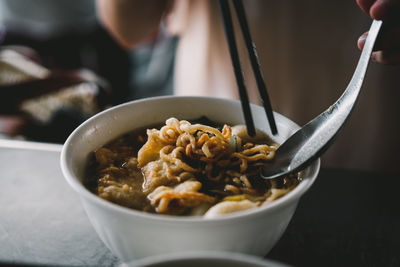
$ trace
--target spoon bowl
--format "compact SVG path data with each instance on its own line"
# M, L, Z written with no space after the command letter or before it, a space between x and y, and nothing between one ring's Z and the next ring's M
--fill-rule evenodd
M285 141L277 150L274 159L264 165L261 174L264 179L270 179L284 176L302 169L314 160L323 154L333 142L349 117L353 109L357 99L363 82L375 41L383 22L374 20L372 24L357 66L352 78L344 93L335 103L322 113L300 129Z

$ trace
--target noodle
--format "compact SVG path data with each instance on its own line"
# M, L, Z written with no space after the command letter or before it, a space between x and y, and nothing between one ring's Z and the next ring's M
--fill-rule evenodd
M94 190L99 196L115 203L142 210L164 214L189 214L195 210L204 210L207 217L243 209L262 205L274 201L291 191L299 183L296 175L290 176L280 180L264 180L259 177L260 169L266 161L273 159L278 145L269 142L269 137L253 139L242 132L238 132L237 128L224 125L221 130L213 127L201 124L192 124L188 121L171 118L159 129L147 129L147 139L136 133L123 137L95 151L95 168L91 169L96 186ZM127 197L130 193L139 195L141 202L127 205ZM118 201L118 195L123 196L123 201ZM134 152L133 146L140 148Z

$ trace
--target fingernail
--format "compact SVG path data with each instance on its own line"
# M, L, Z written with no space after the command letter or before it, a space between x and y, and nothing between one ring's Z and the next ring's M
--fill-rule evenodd
M365 33L361 35L359 39L359 41L364 41L367 37L368 33Z
M357 44L360 49L362 48L364 44L368 34L366 33L362 35L361 35L358 40L357 43Z
M377 58L375 54L373 53L372 52L370 59L371 57L371 61L376 62L377 62Z

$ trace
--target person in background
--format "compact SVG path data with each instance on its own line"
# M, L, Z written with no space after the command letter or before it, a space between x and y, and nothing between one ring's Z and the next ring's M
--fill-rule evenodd
M109 34L97 20L95 0L0 0L0 51L13 50L19 53L26 61L33 60L29 65L37 64L51 73L78 72L83 69L91 71L98 76L104 78L108 83L107 87L113 89L111 94L107 100L111 104L118 104L125 101L128 95L131 69L129 55ZM5 138L17 135L31 140L51 142L64 142L69 133L86 118L86 112L78 110L69 110L61 107L54 112L48 121L40 121L25 114L1 114L0 129ZM0 71L7 81L5 66L0 64ZM0 89L6 86L0 78ZM2 58L10 53L1 53ZM10 91L8 92L10 96L14 93ZM76 90L81 90L79 86Z
M373 60L379 63L398 63L398 36L399 1L393 0L326 1L311 0L301 1L282 1L244 1L250 27L258 52L260 61L269 92L273 108L301 125L306 123L327 108L339 97L346 87L353 73L360 54L355 47L357 36L371 25L371 18L383 19L385 26L376 46L377 51L373 55ZM166 21L167 28L171 33L179 36L174 67L174 94L179 95L203 95L230 98L238 98L237 89L216 0L178 0L172 1L98 0L98 14L103 24L120 44L129 50L156 32L161 21ZM399 67L388 67L375 64L371 64L363 85L363 89L353 113L338 139L323 157L323 163L326 167L399 172L400 168L397 162L400 146L398 140L397 106L400 95L398 88ZM259 98L246 55L243 43L238 43L250 99L253 103L259 103ZM357 44L363 48L363 35ZM369 15L362 13L356 3Z

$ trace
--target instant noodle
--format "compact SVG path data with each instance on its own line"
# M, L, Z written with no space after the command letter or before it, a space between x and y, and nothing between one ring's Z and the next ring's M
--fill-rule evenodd
M255 208L273 201L291 191L299 183L298 174L283 178L271 180L265 180L259 177L259 173L263 164L267 161L273 159L277 145L271 141L268 136L258 131L255 137L248 136L244 125L217 127L171 118L159 129L143 129L129 133L94 151L94 156L88 167L88 176L87 187L100 197L109 201L126 207L153 213L176 215L202 215L209 217Z

